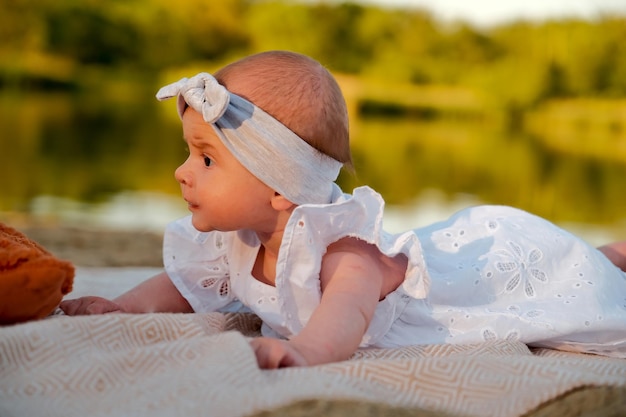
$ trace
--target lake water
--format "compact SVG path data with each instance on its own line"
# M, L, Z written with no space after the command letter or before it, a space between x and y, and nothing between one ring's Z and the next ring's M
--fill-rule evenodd
M388 207L385 221L389 229L397 231L442 219L462 207L482 203L513 205L538 214L582 235L594 244L626 237L626 162L557 152L544 145L541 134L511 130L481 118L421 117L408 115L401 117L371 117L351 120L353 151L357 175L342 173L338 182L346 191L363 184L371 185L385 197ZM38 94L0 91L0 191L0 220L28 219L59 224L94 227L161 230L168 221L188 213L181 198L172 172L187 156L173 102L157 103L151 91L128 95L110 95L119 98L61 93Z

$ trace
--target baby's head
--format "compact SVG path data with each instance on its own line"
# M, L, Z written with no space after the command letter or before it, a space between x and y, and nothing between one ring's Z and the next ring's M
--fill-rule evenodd
M315 148L347 166L352 164L349 142L348 117L345 101L339 86L329 71L318 62L308 56L286 51L268 51L243 58L228 65L215 73L215 78L230 91L248 100L271 115Z
M215 75L201 73L161 88L157 94L159 100L177 97L178 111L181 118L188 107L201 114L225 147L245 168L262 182L294 204L328 203L335 191L333 184L342 165L351 165L346 105L338 85L330 73L315 60L293 52L273 51L250 56L226 66Z

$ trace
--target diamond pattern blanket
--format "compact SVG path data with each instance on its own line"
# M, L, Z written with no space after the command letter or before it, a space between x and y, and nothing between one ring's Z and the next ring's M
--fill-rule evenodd
M415 346L396 349L360 350L349 361L307 368L292 368L268 371L259 369L246 338L259 334L259 320L250 314L206 314L155 314L135 315L117 314L76 317L59 316L24 324L0 328L0 416L187 416L271 416L288 405L300 403L312 407L304 400L352 402L348 412L353 416L362 415L354 405L368 403L413 410L409 415L424 415L417 411L449 416L513 416L532 415L584 387L606 387L620 389L610 400L619 412L626 412L626 360L560 352L542 349L531 351L522 343L502 342L462 346ZM569 415L557 409L553 415ZM325 411L312 415L330 415Z

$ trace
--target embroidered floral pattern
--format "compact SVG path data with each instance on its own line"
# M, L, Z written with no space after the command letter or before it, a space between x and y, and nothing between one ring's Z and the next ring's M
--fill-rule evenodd
M543 258L543 252L537 248L531 249L526 255L521 247L512 241L508 241L507 243L511 250L510 251L505 249L500 252L507 256L510 260L498 261L495 263L495 267L500 273L511 274L507 282L505 288L506 293L515 291L518 287L523 286L524 294L529 298L535 297L536 293L533 283L547 283L548 279L547 274L542 270L536 267Z
M498 340L504 340L512 342L520 340L520 334L517 329L513 329L508 332L504 338L500 337L493 328L488 327L482 329L481 332L482 339L488 342Z
M212 264L207 266L204 270L204 276L199 279L197 283L198 287L212 292L222 299L229 297L231 292L229 279L228 262L224 255Z
M442 231L437 232L433 235L436 236L438 241L437 246L442 250L449 252L457 252L463 245L467 244L470 240L468 238L466 229L449 228Z
M499 227L500 226L498 221L495 219L489 219L486 223L485 225L488 231L492 232L496 231Z

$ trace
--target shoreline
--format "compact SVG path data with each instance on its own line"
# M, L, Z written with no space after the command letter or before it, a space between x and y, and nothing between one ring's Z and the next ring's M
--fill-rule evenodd
M42 246L56 257L72 262L76 267L162 267L162 235L154 232L135 230L116 230L81 227L59 226L41 226L31 225L17 225L13 227Z
M69 223L51 220L35 219L25 216L11 216L0 212L0 221L23 233L57 257L72 262L75 266L88 267L163 267L162 254L163 230L138 227L132 228L104 227L82 222ZM449 210L442 210L437 204L434 210L426 204L419 210L410 210L391 207L387 209L385 221L386 230L394 233L438 221L440 217L444 217ZM585 240L593 246L599 246L615 240L623 240L626 233L626 223L619 223L610 228L577 224L560 224L559 226Z

